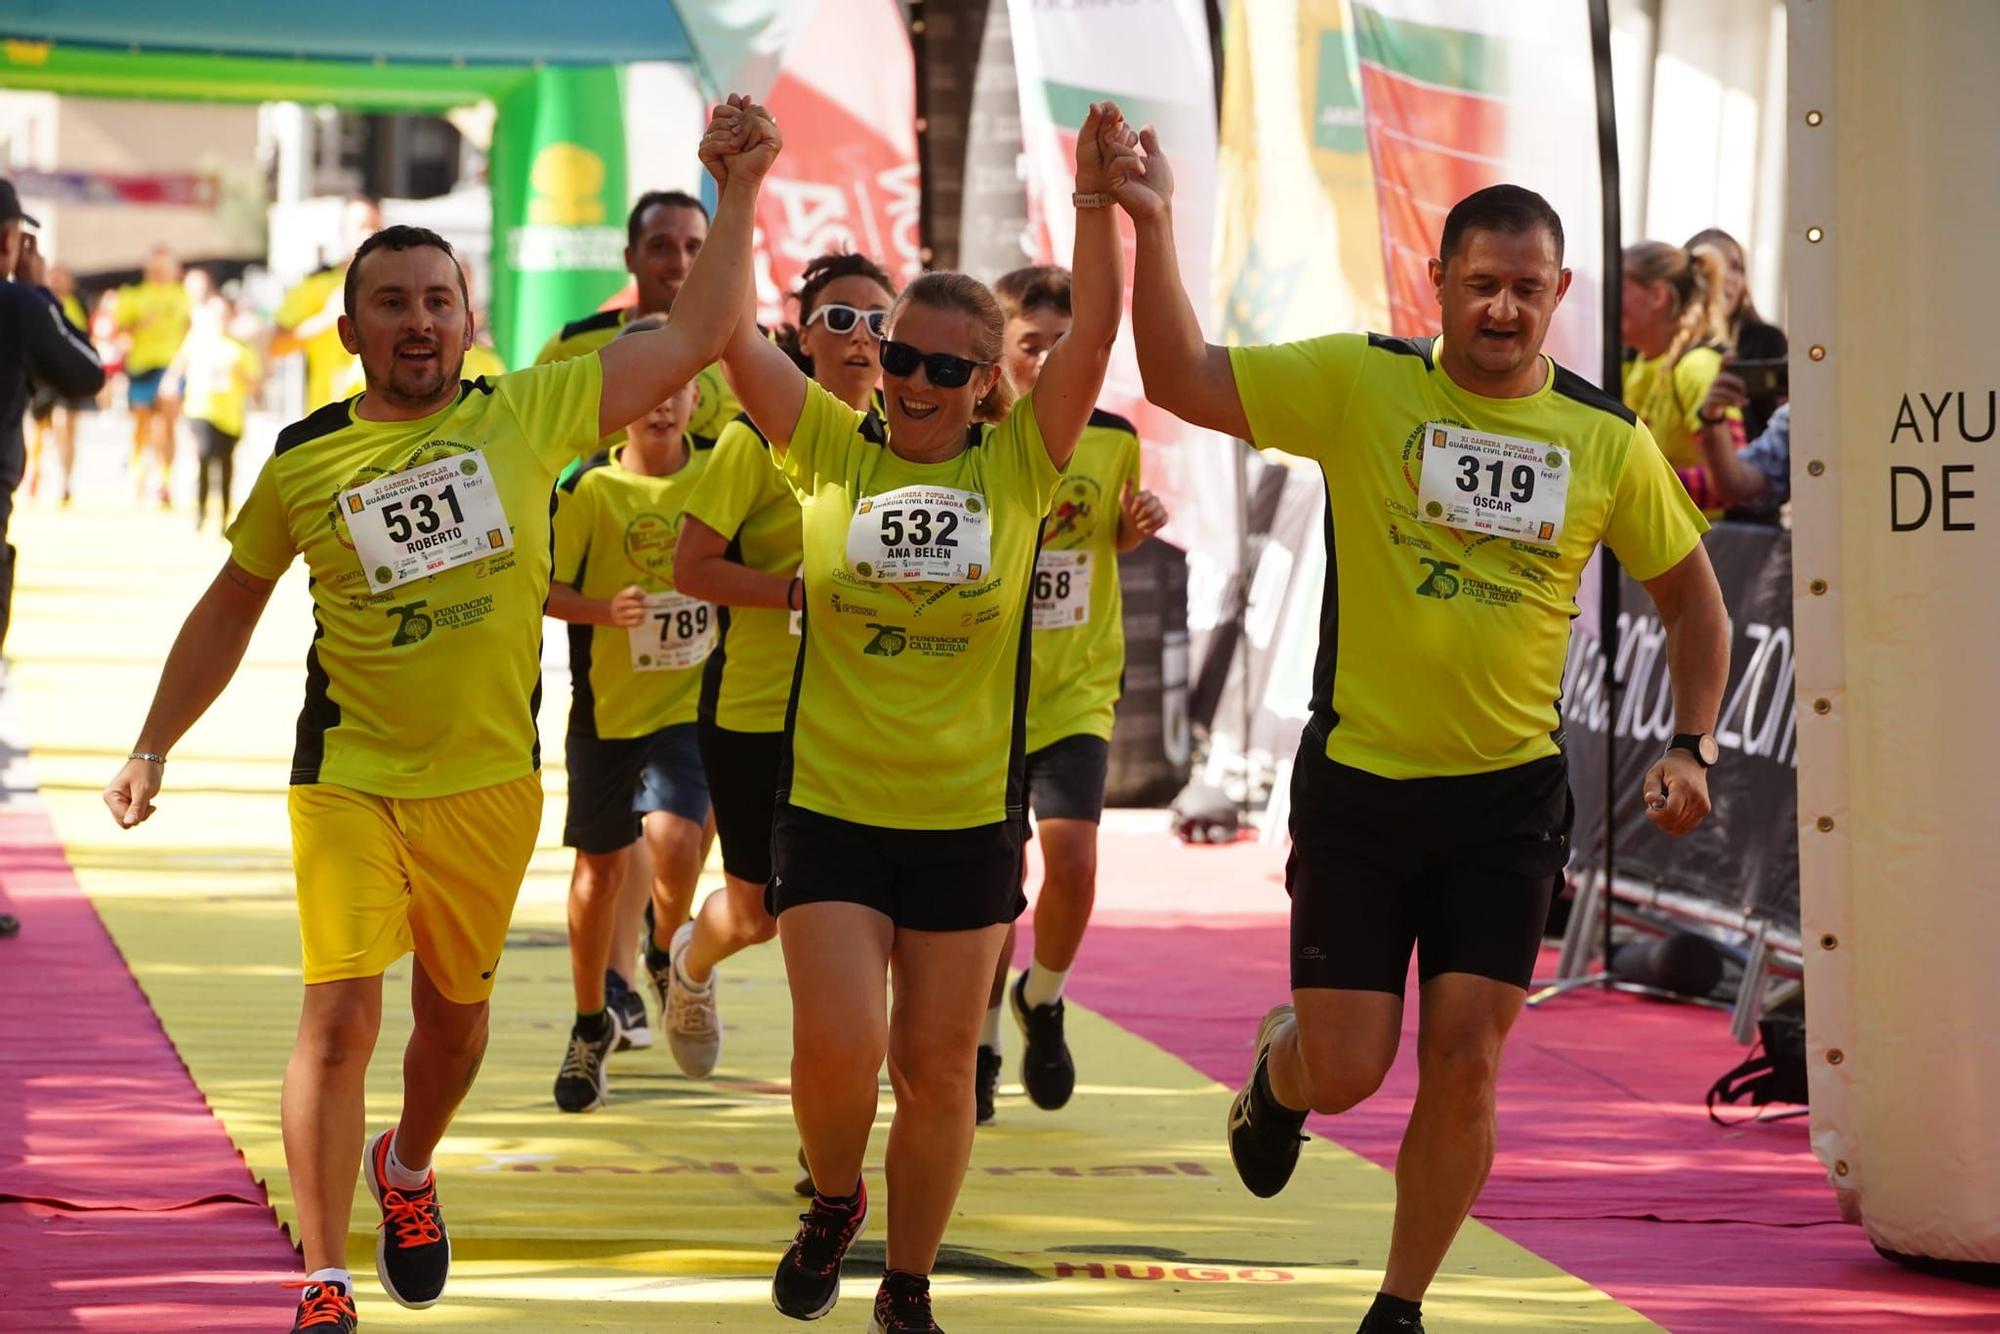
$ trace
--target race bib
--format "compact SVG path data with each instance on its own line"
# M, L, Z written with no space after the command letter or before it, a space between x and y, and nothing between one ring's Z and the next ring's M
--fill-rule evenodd
M715 632L715 612L709 603L671 591L647 595L645 619L628 629L630 665L636 673L690 668L704 661L713 647Z
M1568 451L1542 442L1478 432L1437 422L1425 425L1425 441L1419 495L1419 513L1425 522L1441 526L1493 533L1543 543L1555 542L1562 533L1571 465Z
M1090 616L1091 574L1090 552L1082 550L1043 550L1038 556L1033 577L1030 625L1036 630L1073 628L1086 624Z
M475 450L435 460L343 492L340 502L355 549L371 591L379 592L508 550L512 533L482 451Z
M860 500L850 523L846 551L848 567L857 575L873 582L975 583L986 576L992 561L986 499L979 493L918 484Z

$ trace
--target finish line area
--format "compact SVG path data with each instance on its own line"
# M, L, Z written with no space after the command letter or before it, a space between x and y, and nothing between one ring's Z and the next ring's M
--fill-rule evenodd
M240 1330L275 1328L292 1306L294 1216L276 1110L301 995L284 791L310 616L304 579L283 580L232 686L177 751L159 816L134 832L115 829L98 797L146 706L159 659L226 549L182 520L86 492L74 510L24 506L13 668L0 707L14 753L0 829L0 898L24 923L0 967L0 1004L36 1019L0 1041L0 1064L30 1073L0 1096L0 1129L21 1148L0 1188L1 1287L24 1328ZM1080 1086L1062 1113L1038 1112L1014 1083L1020 1036L1010 1030L998 1124L981 1129L937 1273L953 1329L1351 1328L1380 1283L1394 1201L1390 1164L1415 1073L1412 1041L1379 1099L1340 1119L1315 1118L1298 1175L1282 1196L1259 1202L1236 1181L1222 1133L1233 1085L1248 1067L1256 1014L1284 994L1284 897L1270 847L1180 848L1157 813L1113 813L1104 832L1104 889L1069 1004ZM749 950L721 968L724 1048L714 1079L679 1077L663 1045L612 1057L609 1106L583 1117L557 1113L549 1097L571 1010L563 920L570 854L559 846L566 673L550 633L542 725L546 746L544 826L502 963L485 1068L436 1159L456 1257L445 1302L419 1314L387 1302L373 1278L374 1213L363 1196L347 1250L372 1327L632 1328L777 1327L768 1277L801 1212L788 1093L789 1000L776 947ZM1701 1120L1695 1076L1737 1058L1719 1016L1599 996L1527 1016L1502 1081L1500 1163L1425 1304L1434 1328L1551 1331L1736 1328L1749 1301L1762 1329L1878 1328L1885 1303L1951 1328L1981 1328L1977 1293L1873 1263L1835 1221L1796 1124L1720 1133ZM395 1117L411 963L393 968L368 1092L371 1129ZM880 1211L851 1252L837 1327L862 1321L882 1260ZM886 1081L866 1175L880 1210L888 1201L879 1170L892 1103Z

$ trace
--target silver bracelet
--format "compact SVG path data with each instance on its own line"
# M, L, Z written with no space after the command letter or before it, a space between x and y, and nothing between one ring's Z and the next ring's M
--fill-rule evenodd
M148 752L134 752L129 755L128 759L145 761L163 766L167 761L167 757L163 754Z
M1115 202L1113 196L1107 192L1093 192L1085 193L1079 192L1072 195L1073 206L1080 209L1091 208L1108 208Z

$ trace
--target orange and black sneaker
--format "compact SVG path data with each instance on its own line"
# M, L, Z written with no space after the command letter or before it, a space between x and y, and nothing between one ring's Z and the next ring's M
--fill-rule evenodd
M382 1212L376 1250L378 1277L384 1289L399 1305L417 1310L436 1304L444 1289L450 1266L450 1245L437 1196L435 1172L428 1172L421 1188L403 1189L389 1183L387 1169L393 1130L384 1130L368 1141L363 1166L370 1192Z
M355 1303L345 1284L338 1282L288 1282L285 1286L303 1289L291 1334L353 1334L357 1327Z

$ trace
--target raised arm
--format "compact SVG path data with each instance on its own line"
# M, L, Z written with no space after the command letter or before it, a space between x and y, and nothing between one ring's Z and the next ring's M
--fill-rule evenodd
M705 242L675 303L666 329L615 340L599 352L604 367L599 434L612 434L651 409L721 356L741 313L741 294L750 280L755 201L763 178L779 152L781 140L769 113L736 95L714 111L702 148L706 159L712 142L728 142L732 149L715 216Z
M1135 350L1147 399L1186 421L1249 440L1250 430L1237 388L1227 349L1207 342L1181 279L1172 225L1173 174L1152 126L1139 133L1137 146L1121 142L1109 163L1110 189L1136 226L1136 256L1132 303Z
M276 582L252 574L231 560L227 561L188 616L169 653L146 720L133 748L134 755L164 756L210 706L232 678ZM114 819L123 827L133 827L150 816L163 779L163 760L132 758L123 765L102 795Z
M1100 393L1122 313L1122 260L1115 216L1109 205L1077 207L1071 274L1072 325L1048 355L1031 397L1037 425L1050 457L1059 469L1068 463ZM1115 103L1092 103L1078 137L1075 189L1080 198L1108 196L1107 145L1116 142L1115 131L1124 125Z

